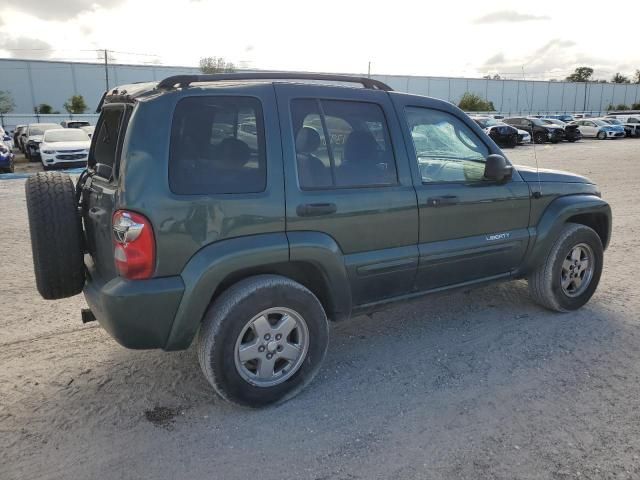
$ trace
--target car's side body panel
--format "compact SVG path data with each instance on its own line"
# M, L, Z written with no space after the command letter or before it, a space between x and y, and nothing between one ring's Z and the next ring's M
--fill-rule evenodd
M270 84L259 84L215 89L190 88L185 92L172 92L140 103L130 121L128 133L124 143L121 169L126 183L120 183L120 196L116 208L127 208L143 214L152 222L156 236L157 258L156 276L179 274L193 255L208 245L225 239L285 231L284 181L282 175L282 157L279 126L273 88ZM169 147L173 114L177 103L184 98L196 96L214 96L218 95L255 97L261 101L264 122L267 166L267 181L265 191L257 193L204 195L177 195L170 190L168 177L169 167Z

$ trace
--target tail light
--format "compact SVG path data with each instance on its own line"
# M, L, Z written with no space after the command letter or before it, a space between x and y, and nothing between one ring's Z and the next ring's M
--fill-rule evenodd
M114 250L115 265L120 276L130 279L147 279L153 275L155 267L155 240L151 223L146 217L140 214L123 210L117 210L113 216Z

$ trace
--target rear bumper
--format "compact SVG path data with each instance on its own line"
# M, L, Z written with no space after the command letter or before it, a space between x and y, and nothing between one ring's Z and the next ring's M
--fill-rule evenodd
M133 349L146 349L165 348L174 319L184 291L184 284L180 276L131 281L118 277L104 283L89 269L90 277L85 284L84 293L86 300L99 323L116 341L125 347Z

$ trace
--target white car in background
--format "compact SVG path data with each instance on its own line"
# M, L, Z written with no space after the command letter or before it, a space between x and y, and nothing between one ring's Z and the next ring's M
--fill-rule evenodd
M87 133L90 138L91 138L95 130L95 126L91 125L85 125L87 126L83 126L79 127L79 128Z
M45 170L60 167L84 167L87 163L89 149L91 141L87 133L81 129L71 128L61 129L54 129L44 132L43 140L40 146L40 154L42 163Z
M612 125L599 119L593 118L586 119L580 119L571 123L577 125L583 137L594 137L601 140L609 139L624 138L626 134L624 127L620 125Z

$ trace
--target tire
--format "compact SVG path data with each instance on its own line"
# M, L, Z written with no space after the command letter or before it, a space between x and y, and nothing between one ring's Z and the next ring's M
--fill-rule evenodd
M77 209L74 184L68 174L54 173L38 173L28 178L25 185L25 190L37 289L44 299L59 299L73 296L81 292L85 281L83 256L81 222Z
M206 313L198 335L197 346L199 360L203 373L218 395L232 403L255 408L284 402L299 393L316 375L325 356L328 344L328 322L324 309L315 295L303 286L287 278L275 275L260 275L243 280L230 287L211 304ZM307 349L301 348L296 367L288 364L289 372L282 377L266 376L262 379L258 378L258 372L263 360L250 360L244 365L240 359L239 351L243 341L249 336L248 342L260 341L263 353L254 355L267 355L275 342L261 342L268 335L258 337L253 333L260 330L249 328L255 318L260 318L259 314L277 309L284 310L303 319L306 329ZM270 378L280 382L273 385L259 385L258 382L267 382ZM251 362L257 362L255 377L249 371ZM279 320L270 313L268 318L277 325ZM273 373L281 359L277 359L271 371ZM280 342L289 343L289 336ZM262 330L266 332L277 330Z
M533 143L540 144L546 143L547 139L547 137L544 133L540 132L538 132L534 134L533 139Z
M600 131L602 132L598 132L597 137L597 139L602 140L606 140L607 136L606 132Z
M528 278L528 283L530 295L535 302L548 309L559 312L566 312L578 309L588 302L597 288L603 268L603 246L600 238L594 230L586 226L579 224L568 223L564 227L550 250L545 262L530 274ZM571 296L562 285L564 277L563 264L576 247L585 248L591 251L592 269L588 281L581 290L575 290Z

